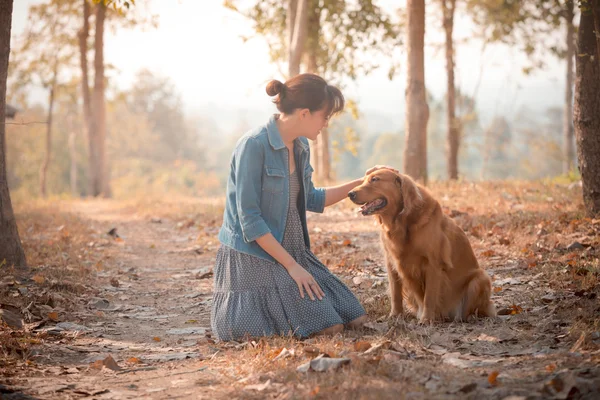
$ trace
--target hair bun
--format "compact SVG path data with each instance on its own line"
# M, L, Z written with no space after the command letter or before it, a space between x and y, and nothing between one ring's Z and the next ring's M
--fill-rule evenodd
M285 85L281 82L277 80L271 80L267 85L266 90L267 94L272 97L277 95L283 92Z

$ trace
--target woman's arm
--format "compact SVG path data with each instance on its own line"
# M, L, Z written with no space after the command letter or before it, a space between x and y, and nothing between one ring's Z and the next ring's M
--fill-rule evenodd
M342 200L347 197L349 191L360 185L363 181L364 177L341 185L330 187L325 188L325 207L332 205ZM379 169L389 169L397 173L399 171L389 166L376 165L378 166L373 167L366 171L365 177L375 171Z
M325 207L330 206L342 200L347 197L349 191L358 186L362 183L364 178L360 178L352 181L338 186L330 187L325 188Z

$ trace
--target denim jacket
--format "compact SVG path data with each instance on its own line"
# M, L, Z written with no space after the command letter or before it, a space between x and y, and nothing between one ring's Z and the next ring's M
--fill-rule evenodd
M231 160L226 192L226 203L222 225L219 232L219 239L221 243L239 251L271 261L276 261L256 243L256 239L270 232L278 242L282 242L285 229L289 205L289 184L290 180L288 150L283 141L276 124L276 115L273 115L266 125L253 130L244 135L237 143ZM310 153L308 139L300 137L294 142L294 150L297 174L302 183L298 206L303 228L305 244L310 247L306 218L306 210L322 213L325 205L325 189L314 187L312 180L313 169L310 164Z

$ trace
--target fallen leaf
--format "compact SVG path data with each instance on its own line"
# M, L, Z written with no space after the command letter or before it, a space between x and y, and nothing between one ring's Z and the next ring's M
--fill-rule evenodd
M37 274L33 276L32 279L34 281L38 284L41 284L45 282L45 280L44 276L38 275Z
M387 322L375 323L377 322L369 322L363 325L365 326L363 327L374 330L380 333L384 333L388 331L389 327Z
M153 340L157 342L160 342L161 340L161 338L159 337L153 337Z
M342 245L345 246L351 246L352 244L351 240L349 239L347 239L343 241Z
M53 321L57 321L59 317L59 316L57 312L51 312L49 313L48 314L48 318L52 320Z
M490 249L483 252L482 251L482 256L485 257L490 257L495 255L497 253L494 250Z
M119 236L117 233L117 229L116 227L111 229L107 232L107 235L114 237L115 239L120 237Z
M113 278L110 279L110 284L114 287L119 287L120 285L119 281L118 280L118 279L113 277Z
M136 357L132 357L128 359L127 360L128 363L136 364L140 364L141 362L142 361L138 358Z
M191 319L186 321L185 320L185 324L190 324L197 323L197 320Z
M370 343L366 341L361 341L354 343L354 350L358 352L363 352L367 350L372 347L371 343Z
M479 341L495 342L499 342L500 340L499 338L487 335L488 334L481 333L477 339Z
M311 370L319 372L330 370L337 370L342 366L347 364L351 362L351 359L347 358L331 358L325 357L321 355L307 363L303 364L297 368L297 372L307 372Z
M112 357L113 356L109 355L106 358L93 362L90 366L95 369L101 369L105 367L114 371L117 371L122 369L116 362Z
M573 353L577 352L584 342L586 337L585 332L582 332L578 340L577 340L569 351L572 353Z
M244 387L246 388L244 389L250 390L263 391L268 388L271 384L271 380L270 379L265 382L261 384L248 385Z
M294 349L290 350L286 349L288 348L283 348L279 353L273 360L274 361L281 359L287 358L291 357L295 355L295 353Z
M6 309L4 304L0 310L0 320L7 324L9 326L15 329L23 329L23 324L22 317L20 311L14 307L11 306L10 309Z
M497 286L493 288L493 292L495 293L499 293L498 292L502 291L502 287L498 286Z
M309 346L305 346L303 349L306 354L318 354L320 353L320 349L316 348L318 347Z
M488 376L487 381L488 379L488 383L492 386L497 386L499 383L497 379L499 372L497 371L492 371Z
M555 363L551 363L553 364L546 365L545 370L550 373L554 372L556 370L557 366Z

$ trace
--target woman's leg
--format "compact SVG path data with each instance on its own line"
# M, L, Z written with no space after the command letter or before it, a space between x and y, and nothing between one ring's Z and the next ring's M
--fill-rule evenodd
M328 336L332 336L342 332L344 328L343 324L337 324L318 332L314 335L319 336L324 335Z
M347 328L353 330L357 329L361 329L363 326L367 321L367 316L366 314L353 320L347 324Z

